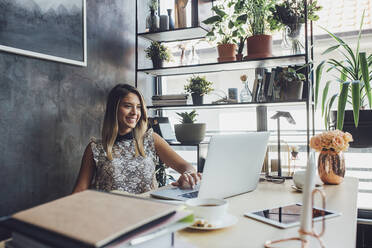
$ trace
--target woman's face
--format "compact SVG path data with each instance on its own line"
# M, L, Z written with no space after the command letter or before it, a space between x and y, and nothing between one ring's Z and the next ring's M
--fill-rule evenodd
M128 93L128 95L121 99L118 109L118 116L119 134L123 135L124 134L128 133L133 129L134 129L136 125L140 119L141 115L141 103L139 98L136 94L132 93Z

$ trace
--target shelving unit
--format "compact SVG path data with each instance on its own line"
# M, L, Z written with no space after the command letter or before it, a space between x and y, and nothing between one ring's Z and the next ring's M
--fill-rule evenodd
M138 68L138 38L146 39L150 41L166 42L183 41L203 38L209 30L202 27L193 27L160 32L148 33L138 33L138 22L136 17L136 87L137 85L137 73L144 73L154 77L155 89L154 95L162 95L161 77L204 73L227 72L251 69L260 68L273 68L279 66L301 65L308 64L313 57L312 44L313 46L312 23L310 23L310 32L308 32L308 26L305 24L305 53L285 56L280 56L242 61L237 61L218 63L208 63L195 65L175 66L164 67L160 69L146 68ZM157 110L161 115L163 110L200 109L221 109L244 108L256 108L257 118L262 122L267 122L267 115L264 119L258 115L267 114L267 107L280 109L281 107L296 106L300 106L305 107L306 111L307 125L307 144L309 143L311 126L310 115L312 118L312 131L314 134L314 108L312 96L310 93L310 81L308 76L306 82L306 99L294 101L257 102L245 103L204 104L199 106L193 105L159 106L148 106L148 109ZM260 127L257 126L258 131L265 131L265 123ZM306 67L306 75L309 75L309 69ZM307 154L309 154L309 146L307 146ZM308 1L304 0L306 7ZM307 17L305 13L305 19L307 24ZM136 12L137 10L137 0L136 3Z
M151 75L157 77L168 76L183 75L199 73L208 73L230 71L245 70L249 69L262 68L269 68L279 66L277 65L283 66L296 65L303 64L305 58L305 54L297 54L299 55L281 56L249 60L242 61L220 62L210 63L195 65L189 65L168 67L164 67L160 69L138 69L138 72L143 72Z

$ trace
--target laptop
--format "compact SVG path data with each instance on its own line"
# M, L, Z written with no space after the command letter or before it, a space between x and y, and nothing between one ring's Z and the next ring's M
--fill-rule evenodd
M181 189L174 187L153 191L150 195L157 198L185 201L191 198L225 198L252 191L256 188L259 181L260 174L263 164L269 138L269 132L253 132L255 133L220 135L216 135L211 137L201 183L193 189Z

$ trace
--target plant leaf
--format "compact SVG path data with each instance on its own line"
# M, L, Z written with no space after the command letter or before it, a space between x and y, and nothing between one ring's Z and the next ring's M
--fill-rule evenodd
M354 117L354 121L355 127L358 127L359 116L360 104L360 82L358 81L353 81L351 86L352 96L353 113Z
M341 91L338 100L338 106L337 111L338 109L337 116L337 129L342 130L344 121L344 117L345 109L347 98L349 87L350 82L346 82L342 84L342 86Z
M369 107L372 108L372 102L371 87L370 83L369 70L367 61L366 54L365 52L361 52L360 54L359 52L360 67L362 74L363 81L364 83L365 89L369 104Z
M327 112L324 118L325 118L326 122L326 128L327 128L329 121L329 113L330 113L335 100L338 95L339 94L335 94L328 100L327 104L328 108L327 106Z
M322 74L323 69L325 64L325 61L322 61L316 68L316 73L315 90L315 110L317 107L319 91L320 82Z
M340 45L339 43L338 45L332 46L325 50L322 54L323 55L324 55L331 52L332 51L337 49L341 46Z
M209 18L207 18L207 19L203 21L203 23L208 25L213 24L217 22L221 22L222 20L222 18L220 16L216 15L217 16L213 16Z
M322 112L322 116L324 115L325 105L328 93L330 83L332 82L330 81L328 81L325 86L323 90L322 101L322 108L321 106Z

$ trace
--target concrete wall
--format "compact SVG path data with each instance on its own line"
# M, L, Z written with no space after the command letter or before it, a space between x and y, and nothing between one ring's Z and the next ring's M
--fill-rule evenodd
M99 137L103 116L105 102L108 91L117 83L134 82L135 78L134 68L135 64L135 1L123 0L87 0L87 25L88 67L80 67L7 53L0 51L0 216L8 215L20 210L64 196L71 192L77 176L83 151L92 136Z

